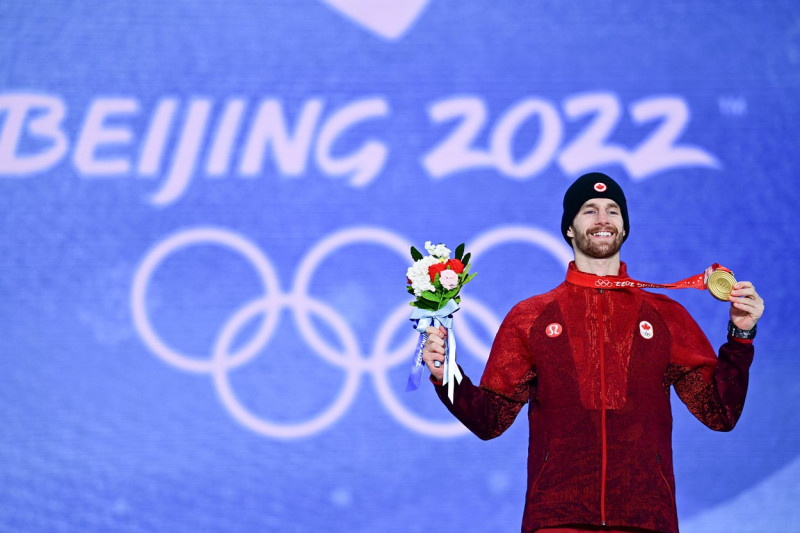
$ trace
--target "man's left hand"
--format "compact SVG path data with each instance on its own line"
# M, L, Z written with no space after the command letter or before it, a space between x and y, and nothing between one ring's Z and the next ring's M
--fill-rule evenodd
M762 315L764 310L764 304L763 299L759 296L751 282L747 281L740 281L735 283L729 297L731 303L730 318L734 325L741 330L749 330L753 328Z

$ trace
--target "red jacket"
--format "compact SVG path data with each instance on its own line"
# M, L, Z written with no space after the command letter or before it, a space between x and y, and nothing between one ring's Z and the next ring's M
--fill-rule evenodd
M715 431L731 431L743 409L753 352L752 342L729 338L716 355L701 329L681 305L665 296L636 289L602 290L577 286L566 281L552 291L520 302L506 316L497 334L479 388L466 377L455 390L455 404L451 406L444 386L435 387L442 401L459 420L482 440L497 437L509 427L524 403L528 401L529 437L528 480L522 530L529 533L543 527L571 524L641 528L668 533L678 532L672 459L670 386L699 420ZM627 275L624 262L619 275Z

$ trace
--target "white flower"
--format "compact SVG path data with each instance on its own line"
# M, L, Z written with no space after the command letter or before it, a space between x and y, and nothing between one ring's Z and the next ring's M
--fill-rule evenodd
M420 297L423 291L435 291L435 286L431 283L428 270L429 266L440 261L435 257L430 255L415 262L412 266L407 269L406 275L411 282L411 285L414 291L415 296Z
M445 261L449 260L451 251L443 244L438 244L435 246L432 245L431 241L426 241L425 246L426 251L431 255L441 260Z

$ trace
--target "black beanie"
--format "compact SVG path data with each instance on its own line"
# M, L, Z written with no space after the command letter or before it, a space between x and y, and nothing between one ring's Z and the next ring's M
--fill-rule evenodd
M620 186L610 177L602 173L592 172L579 177L567 190L563 200L563 212L561 224L562 234L567 242L571 245L571 240L567 235L568 230L581 207L585 202L593 198L606 198L615 201L620 207L625 233L623 240L627 239L630 232L627 205L624 194Z

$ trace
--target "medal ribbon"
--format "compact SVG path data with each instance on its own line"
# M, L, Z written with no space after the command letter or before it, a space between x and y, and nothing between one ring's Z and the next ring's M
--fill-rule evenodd
M692 288L702 290L707 289L707 282L704 280L705 272L690 277L673 283L663 284L652 283L635 280L629 277L611 276L598 276L586 273L576 270L571 269L567 271L566 281L579 286L591 288L608 289L645 288L676 289ZM716 263L712 265L713 271L720 270L731 273L730 269Z

